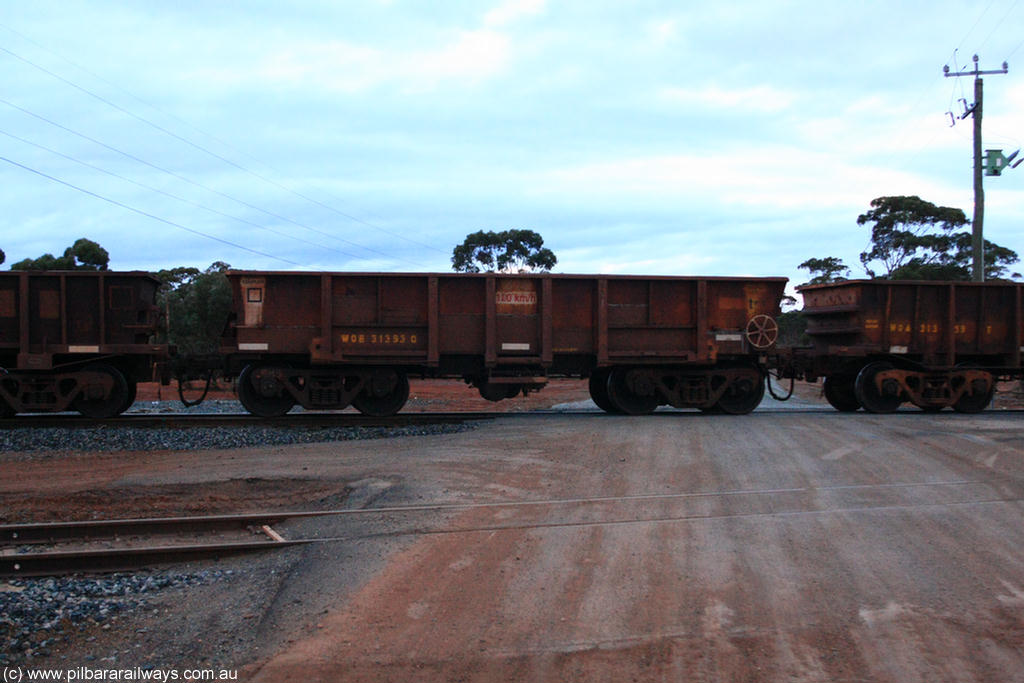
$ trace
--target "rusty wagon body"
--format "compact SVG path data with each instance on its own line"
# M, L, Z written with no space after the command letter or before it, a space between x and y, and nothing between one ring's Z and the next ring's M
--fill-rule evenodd
M964 412L975 412L989 405L997 379L1020 377L1024 335L1023 284L1010 282L954 282L857 280L799 287L804 299L804 313L813 348L795 352L790 373L810 380L825 377L825 395L833 406L844 411L862 407L872 412L889 412L908 401L926 410L938 410L948 406Z
M0 415L7 416L17 412L59 411L73 408L90 417L110 417L124 411L134 401L136 382L152 379L155 364L168 357L168 346L150 343L160 320L155 301L159 280L144 272L44 271L0 272Z
M541 388L551 376L589 377L593 399L608 411L641 414L665 404L750 412L763 394L762 367L778 333L775 321L786 278L644 277L590 275L510 274L321 273L229 271L235 305L232 335L223 346L228 374L238 373L240 398L250 413L280 415L297 403L309 408L342 408L351 404L365 413L382 415L397 412L407 399L408 376L464 378L489 399L498 400Z

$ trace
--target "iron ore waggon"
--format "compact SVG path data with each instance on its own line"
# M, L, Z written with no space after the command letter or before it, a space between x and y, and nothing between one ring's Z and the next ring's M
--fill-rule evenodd
M778 336L776 321L786 278L650 277L534 274L391 274L234 271L228 274L235 302L234 323L222 349L228 375L237 375L239 399L252 414L278 416L297 404L312 409L339 409L351 405L367 415L390 415L401 409L409 396L409 377L459 377L476 387L484 398L498 400L541 389L552 376L586 377L595 403L609 412L645 414L664 404L741 414L754 410L764 394L764 366Z
M876 413L894 412L903 402L910 402L928 412L951 406L959 412L979 412L991 402L997 380L1022 377L1021 358L1024 347L1024 311L1022 307L1023 284L1010 282L956 282L856 280L797 288L804 298L804 312L813 346L809 349L795 349L786 373L812 381L824 376L824 393L831 405L841 411L854 411L860 408Z
M136 383L152 379L156 366L168 356L168 346L150 343L156 333L160 316L155 301L159 280L144 272L15 271L0 273L0 417L8 417L18 412L46 412L73 409L89 417L104 418L120 414L134 402Z

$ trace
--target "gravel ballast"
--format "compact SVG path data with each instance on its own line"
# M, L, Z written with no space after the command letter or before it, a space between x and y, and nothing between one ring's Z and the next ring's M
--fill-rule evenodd
M0 431L0 453L29 453L52 452L62 454L79 451L104 452L131 451L225 449L374 439L459 433L475 428L473 424L454 423L393 426L310 427L279 425L270 426L256 425L187 427L145 427L98 425L94 427L12 427ZM138 402L127 414L164 414L169 415L203 413L235 414L244 411L236 401L212 400L203 403L201 407L186 408L176 401Z
M0 665L7 666L49 656L51 650L79 631L103 626L118 619L122 613L137 612L148 607L152 597L164 591L230 579L234 572L230 570L206 570L194 573L163 572L151 574L116 574L99 578L70 577L29 579L16 579L0 585Z
M471 424L430 424L393 427L346 427L312 428L277 426L270 427L250 426L172 428L118 427L103 426L79 428L13 428L0 431L0 451L12 453L54 452L63 454L76 451L102 452L127 451L226 449L388 438L458 433L475 428Z

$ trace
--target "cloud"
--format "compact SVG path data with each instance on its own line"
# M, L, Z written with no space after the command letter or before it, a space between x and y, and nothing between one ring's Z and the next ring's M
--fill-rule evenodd
M708 209L713 201L720 207L737 205L775 210L808 210L849 206L862 207L873 197L895 194L917 194L930 197L950 195L951 187L933 179L893 169L838 162L833 156L793 147L774 145L751 149L732 147L703 155L685 154L624 158L551 170L544 174L546 192L590 194L612 203L626 199L641 201L697 201Z
M714 85L709 85L701 88L663 87L657 93L657 98L663 102L677 105L681 104L691 108L714 109L726 109L741 113L777 113L790 109L796 100L796 94L766 85L758 85L749 87L729 89Z
M649 25L649 31L652 39L655 44L660 46L665 45L672 41L676 38L678 31L678 21L674 19L666 19L653 22Z
M496 28L505 27L523 18L540 14L545 10L546 0L507 0L485 14L484 22L485 26Z
M429 91L449 82L457 82L461 85L481 83L504 72L510 60L511 50L508 35L484 27L477 30L453 31L438 45L403 50L382 48L339 40L293 44L260 55L254 69L235 64L213 67L202 66L189 75L189 80L227 89L244 86L275 87L301 92L320 91L353 94L381 87L390 87L409 92Z

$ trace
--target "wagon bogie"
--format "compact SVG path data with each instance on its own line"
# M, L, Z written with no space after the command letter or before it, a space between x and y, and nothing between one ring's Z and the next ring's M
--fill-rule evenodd
M409 391L408 377L404 370L386 367L293 367L285 362L261 361L246 365L239 374L237 382L239 400L250 413L264 417L283 416L297 404L308 410L339 410L352 406L365 414L380 417L397 413L408 399Z

